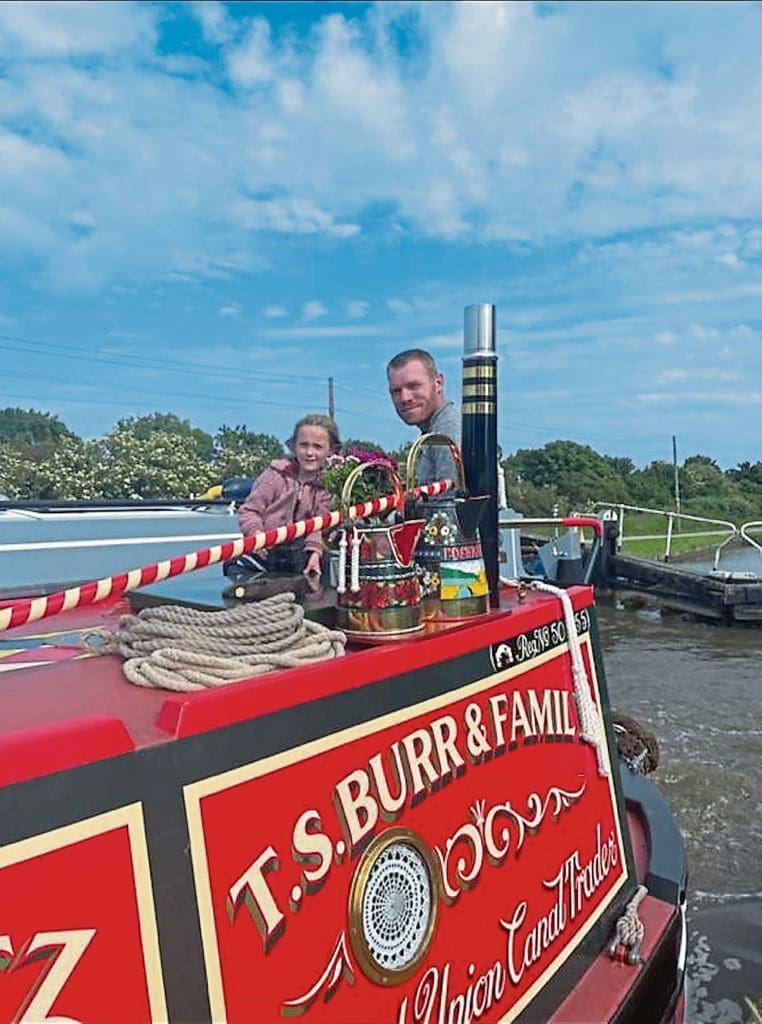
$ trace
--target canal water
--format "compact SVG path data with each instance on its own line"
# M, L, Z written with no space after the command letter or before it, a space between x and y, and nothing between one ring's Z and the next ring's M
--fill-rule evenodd
M748 572L762 576L762 551L747 544L733 544L721 551L718 570ZM703 572L707 572L711 567L707 556L691 557L690 553L685 553L674 559L680 568Z
M732 1024L756 1021L744 997L762 1001L762 627L729 627L705 624L680 616L625 608L615 602L600 602L599 611L608 685L614 708L639 720L660 741L661 761L652 778L673 809L685 839L689 864L688 925L688 1024Z

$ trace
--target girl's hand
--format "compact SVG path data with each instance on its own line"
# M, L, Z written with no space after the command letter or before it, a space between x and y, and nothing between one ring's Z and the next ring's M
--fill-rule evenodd
M303 574L307 576L315 575L319 575L321 570L320 565L320 553L317 551L313 551L309 555Z

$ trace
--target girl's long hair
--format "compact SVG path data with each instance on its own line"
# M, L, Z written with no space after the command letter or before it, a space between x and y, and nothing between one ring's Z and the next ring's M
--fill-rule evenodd
M319 427L326 431L329 440L329 444L332 452L337 451L341 446L339 430L334 420L329 416L322 414L308 414L303 417L296 423L291 436L286 443L287 447L293 451L297 435L300 428L306 426Z

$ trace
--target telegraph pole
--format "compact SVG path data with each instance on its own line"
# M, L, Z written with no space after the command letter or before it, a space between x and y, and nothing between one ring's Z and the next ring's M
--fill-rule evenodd
M328 377L328 414L333 420L334 416L334 381L333 377Z

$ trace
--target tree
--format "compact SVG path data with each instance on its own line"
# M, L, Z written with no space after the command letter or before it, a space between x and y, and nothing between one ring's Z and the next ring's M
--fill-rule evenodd
M628 501L629 493L626 483L612 465L612 460L600 455L589 446L563 440L547 443L542 449L520 450L506 460L506 465L515 475L539 488L554 487L565 500L561 504L570 507L585 507L593 501Z
M102 497L98 461L99 451L98 442L82 440L78 438L64 436L51 450L49 456L32 459L21 449L13 445L0 443L0 490L15 499L84 500Z
M97 444L99 448L98 467L102 497L111 498L180 499L204 492L214 480L214 472L210 461L199 457L196 439L192 433L168 433L160 430L150 431L145 438L138 437L129 427L117 427Z
M181 419L176 414L155 412L144 416L123 418L117 422L115 430L122 432L126 431L131 433L137 440L146 441L156 432L191 439L194 445L196 453L200 459L209 460L213 457L213 440L211 435L198 428L193 427L189 421Z
M351 438L342 441L342 449L359 449L370 452L378 453L382 455L387 454L383 448L374 442L365 440Z
M727 471L728 478L742 485L762 486L762 462L758 461L753 464L747 461L738 464L736 468Z
M626 478L630 476L635 472L637 468L632 460L628 457L617 457L603 456L604 460L608 463L614 473L622 478Z
M553 486L539 486L525 479L511 467L510 460L506 459L502 464L505 477L508 505L527 517L537 517L550 516L555 508L560 505L559 494Z
M30 409L10 408L0 409L0 442L4 441L16 444L34 444L51 441L56 442L65 437L74 438L75 436L57 416Z
M11 499L25 498L34 496L27 491L25 476L28 463L20 454L17 447L6 442L0 442L0 494Z
M214 474L219 482L234 476L256 476L274 459L285 456L283 444L275 436L251 432L245 425L230 426L222 425L214 437L213 446L213 456Z
M681 494L685 500L710 496L721 497L726 494L730 483L726 476L714 460L706 456L700 455L695 455L686 459L680 472Z
M404 475L408 456L413 441L411 441L404 443L398 448L388 453L388 455L396 461L399 468L400 473Z
M57 416L30 409L8 408L0 411L0 491L15 499L33 499L91 497L90 485L84 485L84 494L72 493L75 478L89 476L83 468L83 461L87 462L86 443L76 436ZM66 482L67 476L72 482L72 488Z
M674 505L674 469L672 464L659 460L650 462L649 466L632 474L629 483L632 504L661 510L672 509Z
M77 500L93 500L103 496L103 485L99 441L84 441L77 438L65 438L56 448L50 457L36 466L35 484L36 488L35 497L42 499Z

